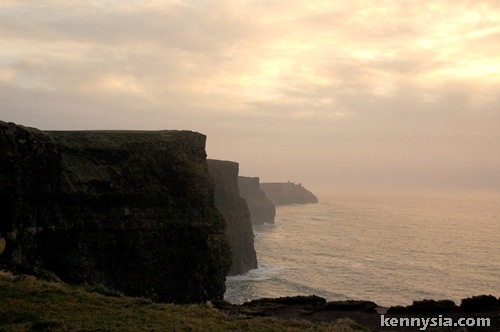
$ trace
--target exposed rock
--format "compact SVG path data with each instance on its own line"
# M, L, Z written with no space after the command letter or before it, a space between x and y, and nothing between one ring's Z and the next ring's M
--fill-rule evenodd
M241 197L245 199L248 205L250 212L251 222L253 225L257 225L267 223L274 223L274 219L276 214L276 210L274 205L271 200L269 200L264 192L259 187L259 177L248 177L238 176L238 183Z
M318 201L317 197L313 193L309 191L300 184L301 183L297 184L290 182L286 183L261 183L260 187L265 193L268 198L276 205L299 204L317 203Z
M477 313L482 312L494 311L500 309L500 299L498 299L492 295L481 295L461 300L461 305L457 306L452 300L439 300L441 301L430 300L414 301L412 305L404 307L402 306L396 306L388 309L388 314L418 314L439 313L462 312L473 312Z
M354 311L369 312L373 313L376 312L377 304L371 301L353 300L346 300L344 301L336 301L328 302L324 304L324 310L341 311Z
M444 313L455 312L459 310L459 307L453 301L449 300L440 300L438 301L425 299L421 301L414 301L413 304L405 307L401 306L397 306L389 308L387 312L389 314L416 314L439 313Z
M5 248L6 243L5 238L2 237L0 232L0 255L2 254Z
M239 166L237 162L214 160L208 160L208 168L215 181L215 204L217 208L221 213L226 221L226 238L231 248L232 256L232 263L229 271L229 275L241 274L258 267L256 253L254 247L254 236L250 219L250 213L246 201L240 195L238 184L238 178Z
M462 311L471 312L480 312L487 311L496 310L500 309L500 298L497 298L492 295L481 295L477 296L474 296L470 298L462 299L460 307Z
M294 296L275 298L263 298L254 300L238 305L231 305L226 302L217 302L216 307L227 309L231 307L235 310L240 309L249 314L266 316L271 312L277 313L275 312L279 310L298 310L292 308L301 308L302 311L310 311L309 314L321 312L343 312L347 311L369 313L376 313L375 308L378 307L376 303L369 301L345 300L347 301L334 301L328 302L323 298L315 295L303 296Z
M245 303L241 306L254 306L261 305L263 306L272 304L293 305L324 305L327 301L323 298L315 295L303 296L291 296L276 298L264 298L253 300Z
M422 325L390 327L381 327L381 314L387 319L403 319L416 318L420 320L436 318L440 314L448 319L452 319L455 323L463 317L489 319L490 326L472 327L467 327L467 331L480 331L497 332L500 325L500 315L498 315L498 307L490 307L493 303L494 296L479 296L472 298L479 303L488 303L490 309L486 310L481 306L477 307L471 311L464 312L451 301L438 301L430 300L416 301L409 307L391 307L409 309L398 312L385 312L386 308L377 306L375 302L351 300L326 302L324 298L312 295L310 296L297 296L277 298L267 298L250 301L239 305L232 304L224 301L213 301L214 306L221 311L225 312L228 316L241 317L241 315L267 317L289 320L305 320L313 322L326 322L330 323L351 320L357 324L341 330L358 331L377 331L381 330L400 331L417 331L422 330ZM444 330L438 327L437 330L460 332L466 331L463 326L454 325L444 326ZM429 326L432 331L436 327Z
M75 283L99 283L128 295L148 297L157 301L176 302L197 302L222 298L225 290L224 282L230 263L230 251L224 236L225 221L214 206L213 183L207 168L204 135L188 131L124 132L45 132L0 121L0 231L6 243L0 260L51 270L64 281Z

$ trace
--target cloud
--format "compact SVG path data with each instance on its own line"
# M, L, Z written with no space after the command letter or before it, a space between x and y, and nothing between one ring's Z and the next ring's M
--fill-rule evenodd
M327 177L330 182L389 183L392 175L398 174L396 183L423 181L450 184L472 172L485 183L500 162L496 152L500 138L495 124L500 123L498 90L500 86L500 2L487 0L423 2L410 0L406 2L362 0L354 2L233 0L197 1L3 1L0 5L0 119L47 129L193 129L209 135L208 151L211 157L238 160L246 173L270 178L295 173L301 182L324 183Z

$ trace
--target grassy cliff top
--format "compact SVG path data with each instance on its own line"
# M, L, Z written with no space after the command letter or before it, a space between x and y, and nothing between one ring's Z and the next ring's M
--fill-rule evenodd
M23 275L15 276L9 272L0 271L0 331L306 331L356 331L357 324L348 319L338 321L334 324L330 324L256 317L219 311L210 305L185 305L157 304L145 299L125 297L99 286L72 286L59 282L51 282L39 280L32 276Z

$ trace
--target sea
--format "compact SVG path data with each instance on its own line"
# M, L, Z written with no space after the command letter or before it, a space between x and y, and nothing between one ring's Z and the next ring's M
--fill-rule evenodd
M254 299L301 295L315 295L323 297L328 301L345 300L370 300L381 306L408 305L416 300L431 299L450 299L460 305L460 299L482 294L500 295L500 192L378 191L360 191L337 192L320 196L317 204L277 206L275 224L254 226L255 244L259 267L244 274L227 278L225 300L238 304Z

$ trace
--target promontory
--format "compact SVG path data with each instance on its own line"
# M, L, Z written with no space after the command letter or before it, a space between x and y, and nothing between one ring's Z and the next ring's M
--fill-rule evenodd
M224 234L226 223L214 204L214 182L208 171L205 148L206 136L188 131L95 131L47 132L0 121L0 232L2 240L1 261L51 270L64 281L75 283L100 284L132 296L148 297L156 301L183 303L222 299L225 289L225 280L231 261L230 250Z
M260 189L264 191L267 197L276 205L299 204L317 203L318 201L317 197L311 192L302 186L302 184L296 184L292 182L285 183L260 183Z

